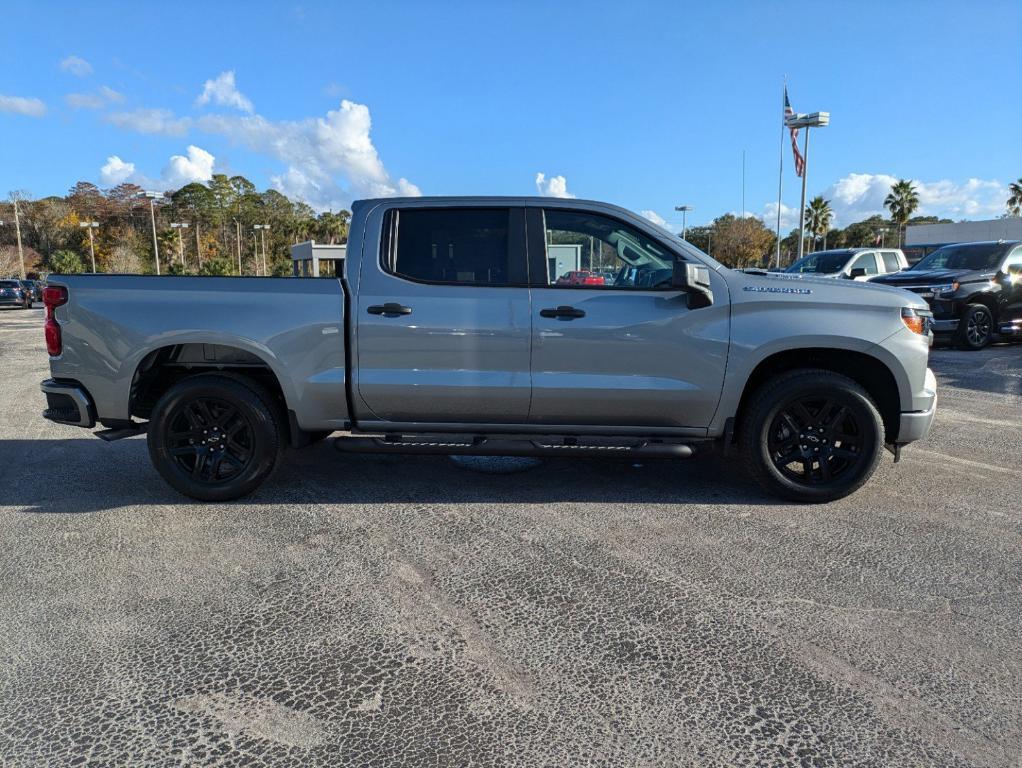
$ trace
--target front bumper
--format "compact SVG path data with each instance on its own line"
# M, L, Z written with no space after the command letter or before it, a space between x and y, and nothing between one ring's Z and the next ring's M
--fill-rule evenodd
M896 444L903 445L926 437L929 432L935 415L937 404L936 381L935 377L931 370L927 368L924 389L928 392L932 392L932 398L929 408L919 411L904 412L900 413L898 436Z
M48 379L41 383L41 389L47 400L47 407L42 414L44 418L58 423L91 428L96 425L96 416L95 407L89 394L77 381Z
M960 321L957 317L952 319L935 319L931 320L931 328L934 333L951 333L957 330Z
M1016 319L1012 321L1002 322L999 327L999 332L1002 336L1014 338L1022 338L1022 319Z

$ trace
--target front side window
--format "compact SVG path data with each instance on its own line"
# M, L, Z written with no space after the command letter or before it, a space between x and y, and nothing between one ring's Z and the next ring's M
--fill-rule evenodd
M509 208L486 209L407 209L390 211L386 222L383 253L384 267L393 274L419 282L489 286L509 284Z
M670 289L674 256L664 246L631 227L614 219L594 213L553 209L544 211L547 266L547 284L551 286L635 290Z
M876 259L874 253L863 253L854 259L849 266L849 273L855 269L864 269L866 275L877 275L878 271Z

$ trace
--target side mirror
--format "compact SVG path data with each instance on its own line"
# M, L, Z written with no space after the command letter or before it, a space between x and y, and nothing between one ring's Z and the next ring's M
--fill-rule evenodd
M865 268L858 267L858 268L852 268L847 278L855 280L853 279L866 276L867 272Z
M688 305L691 310L712 305L713 297L710 280L709 268L700 264L674 259L671 283L671 287L685 291L688 295Z

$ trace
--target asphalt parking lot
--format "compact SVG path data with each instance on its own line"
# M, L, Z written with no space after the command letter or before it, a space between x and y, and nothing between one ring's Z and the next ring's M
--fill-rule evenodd
M942 397L933 433L895 465L888 458L870 484L855 496L827 506L790 506L765 496L737 468L717 459L632 464L551 461L519 474L477 474L441 457L341 457L327 444L292 454L273 480L243 502L200 506L175 495L150 468L143 437L107 444L81 430L45 422L37 383L48 374L39 311L0 310L0 764L10 765L576 766L854 766L1019 766L1022 750L1022 345L997 345L978 354L939 349L931 355Z

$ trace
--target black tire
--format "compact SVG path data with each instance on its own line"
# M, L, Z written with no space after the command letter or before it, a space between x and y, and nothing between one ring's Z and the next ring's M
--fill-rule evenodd
M798 502L822 503L845 497L860 488L873 474L882 456L884 437L882 417L869 394L857 383L845 376L821 369L800 369L783 374L767 382L752 395L739 425L739 450L755 479L767 492Z
M228 374L202 374L186 378L167 391L154 406L148 427L147 440L152 463L164 480L182 494L203 501L226 501L242 497L254 491L273 471L285 441L279 411L269 393L257 383L247 378Z
M993 339L995 321L991 310L983 304L969 304L962 316L955 337L955 342L959 348L971 351L978 351L989 345Z

